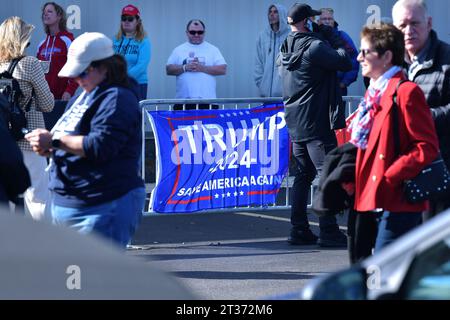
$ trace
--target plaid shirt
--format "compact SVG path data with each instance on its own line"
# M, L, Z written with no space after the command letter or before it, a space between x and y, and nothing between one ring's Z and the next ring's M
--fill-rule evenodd
M54 105L54 97L50 90L41 66L37 58L31 56L27 56L20 61L13 72L13 77L18 80L23 96L19 101L20 105L25 108L31 98L33 88L34 90L34 95L30 111L25 114L28 121L28 129L33 130L39 128L45 128L44 118L42 112L52 112ZM21 150L32 151L28 141L22 140L17 143L21 149ZM0 63L0 73L6 71L11 63L9 62Z

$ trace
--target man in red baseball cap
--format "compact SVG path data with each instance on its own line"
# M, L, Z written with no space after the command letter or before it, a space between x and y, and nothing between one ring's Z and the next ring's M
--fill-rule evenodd
M137 7L130 4L126 6L122 9L122 16L140 16L140 12L138 8Z

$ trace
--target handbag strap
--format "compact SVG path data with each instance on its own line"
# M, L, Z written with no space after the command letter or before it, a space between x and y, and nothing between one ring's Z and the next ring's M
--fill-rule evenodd
M7 71L11 76L12 77L14 71L17 65L23 58L24 57L18 57L20 58L16 58L12 60L9 66Z
M398 91L401 85L406 82L410 82L409 80L405 80L403 79L398 82L393 98L392 116L394 136L394 142L395 154L400 157L400 143L399 124L399 117L397 97L398 95Z
M9 66L6 72L10 78L16 81L13 76L14 71L16 68L18 64L24 57L25 56L20 56L22 57L15 58L11 61ZM13 90L17 91L16 92L14 96L15 103L18 104L19 98L23 96L22 90L21 90L19 85L17 81L16 85L13 84ZM29 112L31 108L31 106L32 100L34 95L35 97L35 91L33 86L32 90L32 94L29 101L28 102L25 106L25 112Z

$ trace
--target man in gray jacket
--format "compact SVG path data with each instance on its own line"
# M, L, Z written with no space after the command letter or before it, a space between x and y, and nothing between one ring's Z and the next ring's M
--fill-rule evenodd
M285 116L290 136L293 143L292 149L298 168L293 187L291 217L292 228L288 242L295 245L305 245L317 243L317 236L311 232L307 216L308 193L316 175L320 176L325 155L337 146L334 129L345 128L345 114L336 71L348 71L352 69L351 61L344 48L344 44L329 26L314 26L310 18L322 13L313 9L307 4L295 4L288 13L288 22L291 26L291 32L282 46L280 55L277 62L283 82L283 98L285 106ZM319 245L326 247L345 247L347 243L346 237L339 229L334 215L328 215L319 218L320 230Z
M440 150L443 158L448 168L450 168L450 45L438 39L437 33L432 28L432 18L428 13L425 1L421 0L400 0L394 5L392 13L394 25L404 33L405 37L405 47L407 53L405 59L407 66L408 79L419 85L424 93L431 110L440 144ZM450 207L450 193L445 198L431 203L431 216L443 211Z
M281 80L275 66L276 58L279 52L281 45L286 38L290 31L290 29L287 23L287 11L285 7L279 4L272 4L268 10L268 25L262 33L259 36L257 43L257 51L254 75L255 82L261 97L281 97L282 95Z

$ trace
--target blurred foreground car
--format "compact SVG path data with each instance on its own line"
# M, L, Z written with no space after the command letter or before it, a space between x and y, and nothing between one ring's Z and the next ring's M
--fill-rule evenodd
M128 256L122 251L100 238L89 235L82 235L68 228L58 227L42 222L35 222L28 218L10 213L7 209L0 207L0 300L56 300L191 300L196 298L176 280L174 276L155 268L141 260Z
M434 218L425 224L405 235L375 255L346 270L328 275L311 281L301 292L301 298L308 300L438 300L450 300L450 209Z

